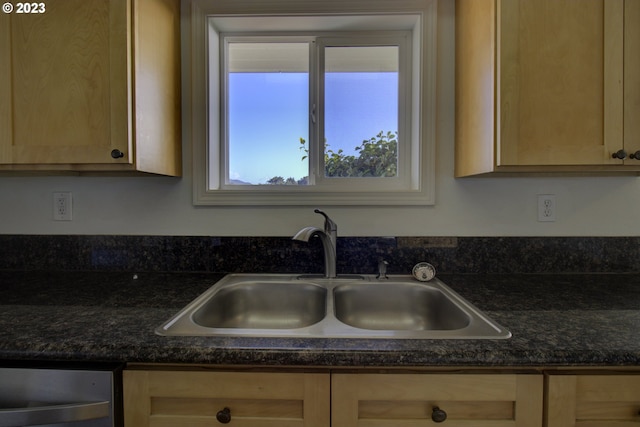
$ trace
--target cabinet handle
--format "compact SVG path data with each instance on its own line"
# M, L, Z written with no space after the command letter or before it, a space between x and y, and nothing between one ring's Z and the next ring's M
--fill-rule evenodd
M639 150L635 152L630 154L629 157L632 159L640 160L640 150Z
M445 421L447 417L447 413L443 410L442 410L438 407L434 407L433 410L431 418L436 423L440 423Z
M231 415L230 410L227 406L222 410L217 412L216 417L217 421L223 424L228 424L231 420Z
M622 149L621 149L616 152L612 154L612 158L623 159L625 159L627 156L627 152Z
M117 149L115 149L111 151L111 157L115 159L121 158L124 157L124 153L121 151Z

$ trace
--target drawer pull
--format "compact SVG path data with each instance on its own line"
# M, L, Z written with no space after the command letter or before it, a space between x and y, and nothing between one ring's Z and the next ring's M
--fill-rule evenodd
M625 159L627 156L627 152L622 149L621 149L616 152L612 154L612 158L623 159Z
M433 410L431 418L436 423L440 423L445 421L447 417L447 413L443 410L442 410L438 407L434 407Z
M223 424L228 424L231 420L230 408L226 407L225 408L217 413L216 416L217 421Z
M632 159L640 160L640 150L639 150L635 152L630 154L629 157Z
M124 157L124 153L121 151L117 149L115 149L111 151L111 157L114 159L116 159Z

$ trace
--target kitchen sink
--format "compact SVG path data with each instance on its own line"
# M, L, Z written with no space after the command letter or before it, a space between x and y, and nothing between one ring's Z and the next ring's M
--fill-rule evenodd
M428 283L418 282L410 276L391 276L387 279L378 279L371 275L330 278L279 274L230 274L211 287L157 329L156 334L168 336L225 336L337 338L440 339L503 339L512 336L509 331L495 322L436 278Z
M454 330L466 328L471 323L471 317L437 288L428 285L408 283L380 283L373 286L366 284L357 284L339 285L334 290L334 299L335 315L338 320L356 328L376 330Z
M283 282L270 282L266 284L256 281L248 281L224 287L215 293L193 312L192 318L194 323L207 328L294 329L305 327L318 322L325 317L327 289L323 287L307 283Z

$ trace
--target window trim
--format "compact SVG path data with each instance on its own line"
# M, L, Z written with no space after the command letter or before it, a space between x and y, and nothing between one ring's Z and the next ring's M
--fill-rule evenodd
M389 0L370 0L363 6L364 10L354 10L353 5L361 3L348 0L332 6L333 10L323 10L322 2L311 1L302 6L298 0L285 0L271 10L263 10L271 6L246 0L195 0L191 3L189 31L185 31L190 47L190 104L187 110L191 118L191 127L185 134L192 142L193 174L193 205L266 206L339 205L434 205L435 173L435 115L436 93L435 81L436 65L436 0L415 0L404 9L389 10ZM263 17L287 19L308 27L308 22L345 22L364 17L382 17L377 22L392 22L390 30L396 29L390 16L397 17L399 22L408 15L416 22L413 33L411 78L413 87L420 87L420 92L413 91L411 99L412 118L406 117L410 121L412 153L418 153L411 156L411 189L400 191L336 191L325 189L310 189L306 186L273 186L267 190L242 186L229 190L209 190L209 188L222 188L219 174L208 171L207 162L210 157L220 164L220 153L210 151L209 137L219 138L222 118L219 102L208 103L208 99L220 99L220 86L209 84L209 72L218 83L224 71L219 68L210 70L206 53L219 55L221 28L210 29L214 22L210 16L215 16L216 24L233 25L238 18L250 21ZM334 10L344 7L345 11Z

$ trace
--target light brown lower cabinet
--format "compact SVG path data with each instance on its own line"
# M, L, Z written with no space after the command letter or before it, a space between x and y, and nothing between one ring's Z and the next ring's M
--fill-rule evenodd
M443 426L456 427L542 427L543 389L543 376L538 374L527 375L505 374L362 374L332 374L332 426L347 427L414 427L434 425L440 422Z
M224 424L240 427L413 427L432 425L436 422L444 422L444 426L461 427L542 427L543 376L539 374L441 374L403 373L399 374L337 373L290 373L129 370L124 372L125 427L200 427Z
M226 424L236 427L328 427L330 423L330 376L326 373L280 373L173 371L130 370L123 373L125 427L208 427Z
M468 373L414 372L374 373L367 371L344 373L339 371L314 373L300 372L237 372L177 369L156 367L132 369L124 372L124 409L125 427L207 427L225 424L241 427L418 427L439 425L453 427L640 427L640 370L631 370L619 373L613 371L597 372L586 370L578 372L542 370L530 373Z
M577 375L548 375L546 387L546 399L547 427L640 427L640 375L601 375L579 374Z

